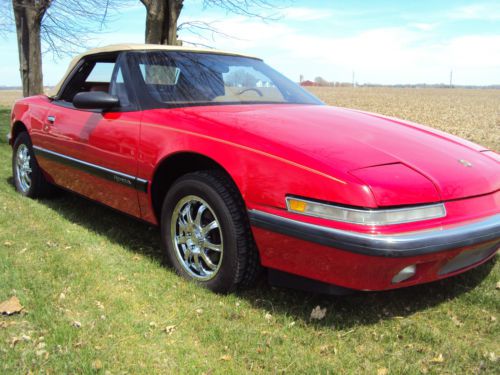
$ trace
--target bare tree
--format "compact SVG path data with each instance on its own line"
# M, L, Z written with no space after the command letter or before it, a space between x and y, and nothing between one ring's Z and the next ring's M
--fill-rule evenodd
M13 13L12 12L12 4L10 0L0 0L0 36L6 36L13 28L13 22L12 17L8 16Z
M205 8L216 7L224 10L230 13L251 17L255 17L267 20L277 19L275 12L278 7L275 0L273 5L271 2L266 0L204 0L203 5Z
M189 29L194 34L199 35L205 31L225 35L221 32L211 23L200 21L192 21L183 23L178 26L178 20L183 7L184 0L140 0L146 8L146 33L145 37L146 43L174 45L179 45L182 43L178 38L178 30ZM265 0L203 0L203 8L216 7L224 10L229 13L260 18L266 20L271 20L276 18L276 14L266 14L268 11L276 9L276 6Z
M50 52L58 56L65 54L73 54L83 47L87 47L93 36L104 31L105 23L112 19L113 12L119 8L135 1L133 0L50 0L51 4L44 17L41 24L41 36L46 48L43 52Z
M24 96L36 95L43 92L42 59L42 52L51 52L58 56L68 53L74 53L76 49L86 46L90 36L102 30L104 23L108 18L111 9L123 5L132 0L11 0L1 0L0 13L0 33L10 31L9 20L13 18L16 30L19 54L20 71Z
M42 61L41 38L41 22L52 0L13 0L12 4L15 21L17 36L19 54L20 70L24 96L26 96L43 93Z
M146 21L146 35L145 37L146 43L159 44L178 45L179 43L177 37L177 21L183 6L183 0L141 0L145 7L147 12Z

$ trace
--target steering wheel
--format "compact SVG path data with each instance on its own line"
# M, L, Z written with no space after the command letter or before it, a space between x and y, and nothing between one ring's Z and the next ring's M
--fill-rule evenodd
M246 89L245 89L237 93L237 95L241 95L246 92L250 91L254 91L261 97L263 97L263 94L259 89L255 88L248 88Z

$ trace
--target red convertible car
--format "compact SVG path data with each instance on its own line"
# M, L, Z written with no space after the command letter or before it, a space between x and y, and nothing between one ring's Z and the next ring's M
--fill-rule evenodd
M40 197L57 185L160 227L165 252L176 271L216 292L229 292L253 283L261 269L267 269L273 283L324 290L385 290L429 282L461 273L494 258L500 243L500 157L494 151L424 126L380 115L326 105L257 58L233 53L175 47L140 45L121 45L92 50L76 58L51 95L40 95L17 100L12 111L10 141L13 148L13 172L16 189L27 197Z

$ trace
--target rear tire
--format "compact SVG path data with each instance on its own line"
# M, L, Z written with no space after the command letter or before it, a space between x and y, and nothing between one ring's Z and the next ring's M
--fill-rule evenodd
M259 274L260 262L252 234L244 203L235 185L224 173L214 170L189 173L174 182L163 203L161 225L162 242L166 250L169 261L178 273L187 279L192 280L217 293L228 293L240 288L253 285Z
M12 160L12 169L14 184L17 191L24 196L32 198L36 198L48 196L53 190L53 185L46 180L36 160L33 149L30 137L27 132L21 132L14 141Z

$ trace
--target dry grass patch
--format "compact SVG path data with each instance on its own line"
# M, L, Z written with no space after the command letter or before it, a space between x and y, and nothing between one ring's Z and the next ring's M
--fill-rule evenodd
M0 90L0 107L11 107L15 100L20 99L22 96L22 92L19 90Z

